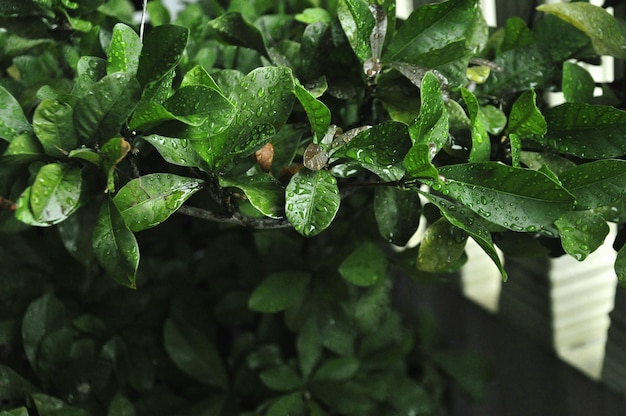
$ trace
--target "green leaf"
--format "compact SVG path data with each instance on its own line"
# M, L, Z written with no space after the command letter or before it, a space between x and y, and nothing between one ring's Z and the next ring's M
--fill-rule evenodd
M538 136L542 136L546 133L547 125L544 117L536 104L536 94L534 90L529 90L520 95L513 105L509 117L509 124L507 130L508 134L515 134L521 137Z
M90 414L84 409L67 405L63 400L41 393L35 393L31 395L31 399L37 411L39 416L87 416Z
M109 140L102 146L100 154L102 162L102 166L107 176L107 186L106 191L110 193L115 193L115 168L127 155L131 150L131 144L121 137L119 138L114 138Z
M564 214L555 222L560 234L563 247L568 254L580 261L584 259L602 245L609 232L609 227L605 220L601 215L586 211L571 211Z
M546 137L538 141L562 153L574 155L584 158L599 159L623 156L626 152L626 112L610 106L592 105L581 103L566 103L549 110L546 115L547 131Z
M12 164L21 164L30 162L42 158L43 154L43 150L38 140L30 133L26 133L14 137L10 144L2 155L1 159L3 163Z
M374 197L374 205L375 217L381 236L388 241L399 246L403 246L407 244L410 239L415 233L419 227L421 214L421 205L419 196L415 191L392 187L376 187Z
M483 224L483 220L476 214L470 210L438 196L419 191L421 194L440 209L442 215L453 225L465 231L477 242L498 268L505 282L507 279L507 274L496 250L490 232Z
M69 152L68 158L78 159L83 160L92 164L96 166L100 166L101 162L101 157L99 153L94 150L89 148L83 147L84 148L75 149Z
M416 143L411 148L405 157L404 161L404 165L406 169L406 176L408 179L427 178L437 179L439 175L437 168L433 165L432 160L436 153L437 149L436 145L433 144L429 145L422 143Z
M22 193L19 197L16 203L17 207L15 214L15 218L25 224L27 224L32 226L47 227L55 224L51 223L38 221L34 218L30 204L31 193L32 191L32 186L28 186Z
M404 174L403 160L411 145L410 138L405 124L393 121L386 121L361 131L333 154L333 158L345 157L356 161L363 167L378 175L382 179L386 181L399 180Z
M281 397L277 400L267 409L266 416L301 415L307 414L305 407L305 401L301 392L295 392Z
M567 190L542 173L526 169L510 167L494 162L481 162L440 167L439 172L445 179L442 185L438 184L433 185L434 190L438 188L445 194L454 198L489 221L515 231L538 231L550 229L554 221L573 206L574 198Z
M626 51L623 46L626 44L626 39L619 23L617 19L602 8L588 3L580 2L573 3L545 4L537 7L537 10L552 14L569 23L583 32L589 37L596 52L601 55L608 55L623 59L626 58Z
M444 218L440 218L428 227L420 243L417 258L417 269L429 272L441 272L448 271L455 268L459 263L465 252L465 247L467 240L467 234L462 230L454 226Z
M298 363L303 377L308 379L309 376L314 369L322 355L323 346L320 337L320 329L317 324L315 316L309 316L301 327L296 340L296 346L298 353Z
M311 277L308 273L295 271L282 271L268 276L257 286L250 296L248 304L249 308L255 311L265 313L275 313L302 302L306 292L307 287Z
M247 22L239 12L228 12L208 22L208 27L214 30L223 41L233 45L246 47L254 50L267 57L267 53L261 32L254 26Z
M385 255L377 245L371 242L366 242L353 251L339 266L339 272L345 280L353 284L359 286L372 286L387 276L387 259Z
M179 63L187 44L189 33L189 29L184 27L173 25L164 25L155 27L147 33L143 41L143 46L139 60L137 72L137 79L142 87L146 87L148 84L158 82L167 76Z
M0 86L0 138L10 142L17 136L24 133L32 133L33 129L31 125L28 121L19 103L4 87Z
M487 131L493 135L497 135L501 133L504 129L507 123L507 118L502 110L491 105L481 106L481 112L484 117L483 120L485 122Z
M365 2L361 0L339 0L337 7L337 15L344 32L351 46L359 60L362 62L372 57L372 52L370 44L370 36L376 24L374 16Z
M486 394L486 387L488 382L492 376L492 370L489 362L484 356L470 353L463 353L443 351L439 350L432 354L433 359L443 371L449 375L464 392L476 402L483 400Z
M348 380L356 375L360 367L360 361L355 357L348 356L344 357L339 357L326 360L314 374L313 379L317 381L322 380L330 380L335 381Z
M234 116L234 108L230 101L214 88L201 85L188 85L182 87L163 103L151 102L140 107L134 114L129 124L129 128L143 131L152 129L159 124L168 121L178 121L190 126L198 127L196 134L204 137L226 127ZM165 127L166 131L174 129L175 126ZM176 137L190 137L185 134L180 134Z
M445 107L439 81L437 77L431 72L427 72L422 81L421 92L421 107L419 116L409 127L409 133L413 143L434 144L437 150L441 149L448 141L449 119L448 113Z
M153 134L148 136L144 136L143 139L151 144L167 162L178 166L193 167L200 167L204 165L204 162L196 152L188 139L171 138Z
M113 199L129 229L134 232L144 230L155 226L164 221L179 208L188 198L201 189L204 183L202 180L184 177L172 174L160 173L153 173L133 179L123 186Z
M584 210L607 206L614 204L622 199L626 193L626 161L620 160L600 160L582 164L567 170L559 176L562 184L576 199L576 205L577 209Z
M316 236L330 225L339 209L341 198L335 177L325 170L313 171L306 169L302 169L293 176L286 188L286 217L298 232L307 237Z
M125 397L119 394L113 397L113 398L109 404L107 411L107 416L135 416L135 409L131 401Z
M78 135L88 143L101 142L112 137L120 135L120 129L134 109L140 97L141 89L134 76L128 73L113 73L98 81L78 102L74 110L74 122Z
M469 158L470 162L486 161L490 159L491 151L491 144L487 129L487 123L477 100L473 93L463 87L462 92L462 96L468 109L471 122L472 145Z
M117 72L127 72L131 74L136 74L139 63L139 58L142 48L142 42L134 29L122 23L117 23L113 28L111 42L107 54L107 74L111 74Z
M565 61L563 64L562 88L564 96L567 102L590 103L593 99L594 95L595 83L592 77L587 70L577 64Z
M12 409L10 410L0 411L0 416L30 416L26 407L20 407L18 408Z
M175 320L170 318L165 321L163 332L165 350L170 358L179 369L199 382L216 387L222 390L227 390L229 385L228 375L218 351L213 341L206 336L201 330L181 320Z
M180 87L192 86L196 86L198 85L208 87L217 91L221 93L221 90L209 73L200 65L196 65L184 74Z
M534 24L533 29L538 44L542 46L549 54L552 61L559 64L571 58L581 58L589 56L591 45L590 38L578 29L566 22L553 15L546 14Z
M435 4L423 5L415 10L398 30L388 45L382 57L383 62L388 63L396 61L413 62L417 56L425 54L433 50L441 49L450 43L466 37L473 28L473 24L478 12L478 3L474 0L451 0Z
M92 56L81 56L76 65L76 76L74 85L71 93L76 96L81 97L87 92L90 91L95 83L107 75L106 71L107 61L101 58Z
M164 25L170 23L171 19L170 13L167 7L158 0L152 0L147 2L147 10L150 17L150 23L154 26L159 26Z
M281 218L284 205L284 198L285 192L279 181L269 174L261 173L260 174L240 176L236 178L231 178L220 176L219 179L220 186L227 187L235 187L242 190L251 204L258 210L265 215L272 218Z
M297 83L295 87L295 95L304 109L311 125L311 129L314 135L314 142L319 144L326 133L330 125L331 115L330 111L326 105L317 99L308 91L304 87Z
M626 287L626 244L618 250L616 258L614 265L614 269L616 273L619 283L622 289Z
M39 371L39 355L41 343L45 336L61 328L65 325L66 317L66 310L63 302L52 294L48 293L33 301L29 304L24 315L22 323L21 331L25 354L35 371Z
M93 246L96 257L101 266L118 282L131 288L136 288L136 274L140 257L138 244L133 234L126 225L123 218L115 204L112 200L107 199L100 209L97 222L93 234Z
M30 205L34 219L39 222L54 224L62 221L73 213L80 206L81 200L82 181L80 169L66 164L53 163L44 166L39 170L32 186L30 198Z
M506 20L504 38L500 47L500 54L510 50L532 44L536 42L533 32L529 29L524 20L519 17L511 17Z
M56 100L43 100L36 109L33 116L33 128L36 135L41 143L46 154L57 158L66 155L69 151L78 147L79 143L73 120L74 110L70 105Z
M295 370L291 367L285 364L271 367L262 371L259 376L265 386L272 390L288 392L297 389L303 385L303 382Z

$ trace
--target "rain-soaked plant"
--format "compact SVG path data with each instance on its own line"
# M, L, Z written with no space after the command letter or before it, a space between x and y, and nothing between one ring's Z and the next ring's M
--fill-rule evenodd
M482 360L443 349L427 314L416 324L406 322L392 304L392 277L399 273L430 282L464 265L466 240L474 239L507 277L495 246L508 255L539 256L569 254L581 261L606 239L609 222L626 223L626 115L620 83L598 85L580 62L597 62L600 55L626 58L623 24L601 8L582 2L539 6L536 22L512 18L500 29L487 27L476 0L451 0L419 7L404 21L396 18L394 0L201 1L186 6L174 21L158 1L147 2L148 25L139 24L128 0L5 0L0 3L0 301L0 415L437 415L446 402L447 379L456 381L473 397L480 398L486 371ZM626 274L625 233L617 233L616 277ZM555 106L544 100L546 91L563 91L566 103ZM406 246L423 222L426 228L420 241Z

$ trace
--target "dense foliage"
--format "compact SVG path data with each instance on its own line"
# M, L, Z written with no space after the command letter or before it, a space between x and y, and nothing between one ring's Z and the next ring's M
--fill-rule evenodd
M444 407L448 380L453 379L473 397L479 397L486 370L482 360L444 350L428 313L417 324L405 322L392 303L392 277L399 273L431 282L464 265L467 238L474 238L507 277L495 245L507 254L534 256L570 254L581 261L605 240L609 222L625 223L626 127L623 93L616 85L597 85L580 62L597 63L600 55L626 58L623 25L601 8L583 2L540 6L536 22L510 18L502 29L487 28L476 0L452 0L420 7L405 21L396 18L394 0L201 1L187 6L173 21L158 1L148 2L148 24L139 23L128 0L7 0L0 2L0 196L0 415L335 415L436 415ZM621 231L616 240L618 279L626 274L626 252ZM555 106L545 101L546 91L562 91L566 102ZM406 246L422 222L426 226L419 243Z

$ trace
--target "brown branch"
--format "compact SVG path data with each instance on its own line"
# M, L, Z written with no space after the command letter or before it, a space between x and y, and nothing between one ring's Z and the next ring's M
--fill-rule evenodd
M293 226L284 218L277 219L269 218L254 218L245 216L238 212L234 213L229 216L219 215L207 210L186 205L182 205L177 211L178 213L205 220L221 223L232 224L257 229L272 229L289 228Z
M15 211L17 210L17 204L7 199L0 196L0 209L4 210Z

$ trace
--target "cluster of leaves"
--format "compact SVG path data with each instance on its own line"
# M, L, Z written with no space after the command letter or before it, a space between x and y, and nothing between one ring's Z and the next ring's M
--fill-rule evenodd
M40 414L313 414L435 414L442 401L443 378L451 376L476 397L476 379L484 374L481 362L440 351L430 324L417 333L408 329L391 303L391 277L396 269L419 279L460 268L466 260L465 243L472 237L507 276L495 247L513 255L570 254L581 261L605 240L609 222L626 223L626 161L626 114L621 96L609 84L595 97L596 84L580 62L594 62L603 54L625 59L623 25L601 8L584 2L540 6L541 19L528 23L514 17L498 30L487 28L476 0L453 0L419 7L404 22L396 19L394 0L200 2L187 6L173 22L160 2L148 2L150 27L134 24L132 5L124 0L57 1L9 0L0 4L0 139L0 195L4 309L0 317L0 351L12 365L0 367L0 393L8 414L28 414L23 402ZM626 252L621 231L616 240L618 278L626 274ZM388 243L405 247L422 222L427 226L418 245L397 253ZM553 107L542 98L546 90L562 90L567 103Z

